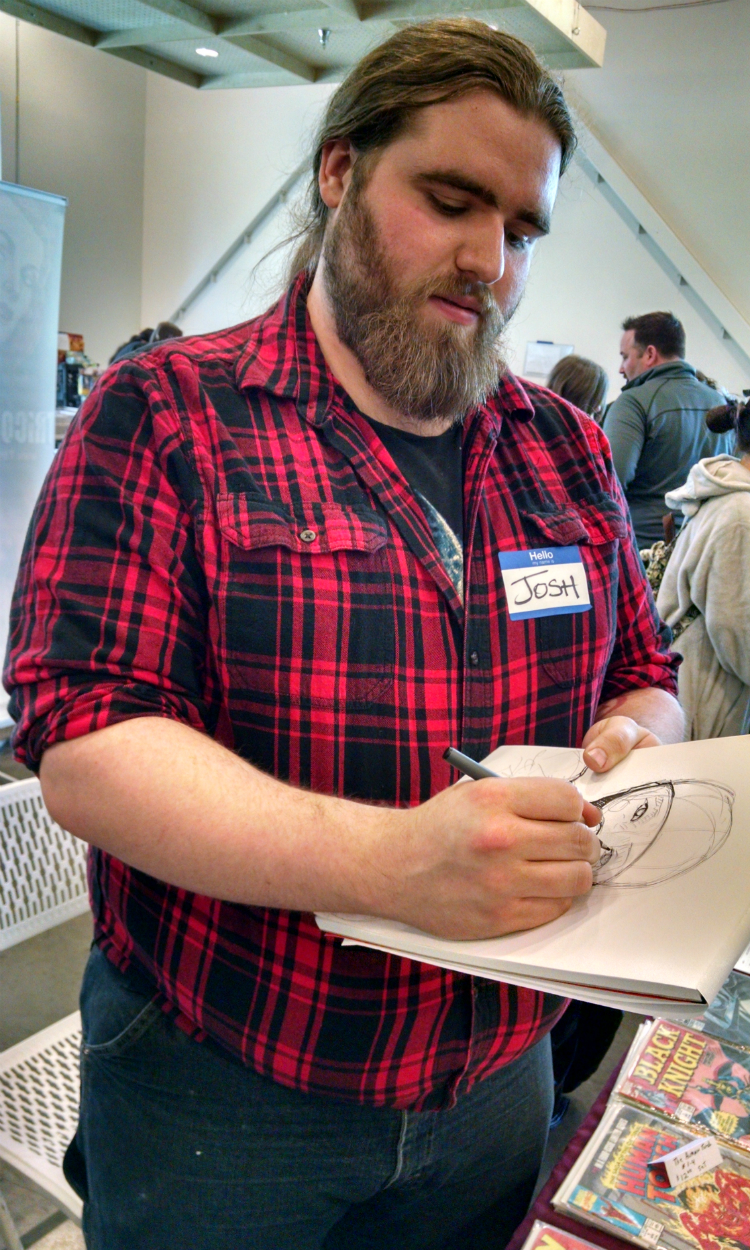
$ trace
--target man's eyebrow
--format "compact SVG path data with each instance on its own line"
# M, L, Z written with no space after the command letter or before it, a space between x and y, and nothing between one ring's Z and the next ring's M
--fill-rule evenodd
M472 195L493 209L499 207L495 193L463 174L450 170L433 170L419 174L416 180L419 183L439 183L465 192ZM529 224L543 236L550 233L550 221L548 215L531 208L522 208L515 215L515 219Z

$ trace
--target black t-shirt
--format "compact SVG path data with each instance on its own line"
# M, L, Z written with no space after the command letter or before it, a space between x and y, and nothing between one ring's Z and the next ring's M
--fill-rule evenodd
M427 518L446 570L458 592L463 598L463 484L462 425L455 425L441 435L424 436L400 430L368 418L376 432L418 498Z

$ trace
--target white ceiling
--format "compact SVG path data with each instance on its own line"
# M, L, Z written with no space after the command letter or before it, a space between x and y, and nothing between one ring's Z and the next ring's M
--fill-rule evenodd
M551 67L561 69L602 64L606 34L577 0L358 0L202 0L54 0L0 0L0 11L47 28L197 88L251 87L337 80L371 48L405 24L432 16L470 14L528 41Z
M748 91L748 50L750 46L750 4L745 0L732 0L706 5L687 0L692 6L647 12L618 12L592 7L595 16L604 22L608 33L605 66L598 72L568 72L565 81L585 121L743 316L750 322L750 235L748 231L748 203L750 199L750 95ZM634 0L611 0L620 9Z

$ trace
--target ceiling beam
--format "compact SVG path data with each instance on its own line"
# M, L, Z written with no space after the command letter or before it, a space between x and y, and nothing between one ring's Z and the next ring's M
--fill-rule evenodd
M185 2L185 0L138 0L142 6L154 12L174 20L183 22L197 30L211 34L215 33L215 25L211 18L202 11Z
M606 29L576 0L525 0L526 4L553 27L567 42L586 58L590 67L599 68L603 65L606 40Z
M207 76L201 85L201 91L299 85L299 80L291 78L288 72L279 69L275 71L240 72L223 75Z
M20 19L37 26L65 36L90 46L94 46L97 32L93 31L81 24L49 12L32 3L28 3L23 0L0 0L0 11L4 12L10 16Z
M200 33L205 33L212 37L217 33L214 28L201 32L197 32L195 28L183 22L172 21L155 23L149 26L123 30L103 32L97 36L95 43L96 48L107 51L113 48L149 45L160 43L183 41L196 37Z
M359 21L360 15L355 0L322 0L327 7L338 16L345 16L354 21Z
M316 77L315 69L294 55L281 51L250 35L243 35L228 41L228 46L239 48L250 55L284 71L297 82L314 82ZM183 22L197 32L216 37L217 24L204 13L181 0L140 0L147 8L179 22ZM185 71L198 80L198 85L205 85L209 76L196 75L193 71ZM354 5L354 0L336 0L336 4ZM247 75L253 74L253 69L248 65ZM220 77L234 77L235 75L220 75ZM189 38L190 34L186 32L185 38ZM219 44L225 40L217 39Z
M314 67L308 64L292 54L282 51L251 35L242 35L232 39L231 46L238 47L258 58L285 71L302 82L316 82L317 73Z
M168 77L194 88L200 88L204 83L204 77L194 71L140 48L123 47L107 49L108 53L152 71Z
M223 37L232 40L238 36L262 33L282 33L304 29L318 29L331 22L334 16L330 8L315 7L309 9L262 13L250 17L232 20L224 24L220 32ZM344 18L344 26L351 25L350 19ZM340 22L340 14L334 15Z

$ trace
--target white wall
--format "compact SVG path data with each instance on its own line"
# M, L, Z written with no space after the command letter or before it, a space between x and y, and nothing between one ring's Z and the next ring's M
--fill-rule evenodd
M21 21L20 30L20 183L65 196L68 200L64 241L60 328L83 333L88 354L101 364L140 326L146 70ZM0 12L0 103L2 111L3 179L15 180L15 20Z
M146 176L144 322L169 315L296 164L322 103L306 88L281 91L281 102L293 111L281 118L277 100L266 102L268 91L226 92L207 118L200 115L204 97L178 85L150 77ZM563 179L550 237L539 244L528 289L508 335L512 369L522 374L526 341L540 339L574 344L576 352L602 363L610 377L610 399L620 392L619 355L620 322L628 315L659 308L672 309L686 327L688 359L731 390L740 390L750 380L575 163ZM260 312L277 292L284 256L278 254L256 273L255 264L286 234L287 218L282 211L181 319L186 333L200 333L236 323ZM259 135L267 135L266 118L274 119L274 133L264 146L269 155L254 171L236 153L246 143L245 134L252 136L256 160L260 160ZM157 209L173 193L176 207L162 218ZM207 185L195 185L196 171L206 163ZM216 142L222 126L229 125L231 138L225 143Z
M285 179L304 154L320 110L333 88L329 85L200 92L166 78L148 74L145 173L142 319L145 325L167 318ZM251 264L245 254L235 273L206 296L184 325L192 332L226 326L257 312L257 292L254 305L244 303L243 282Z

